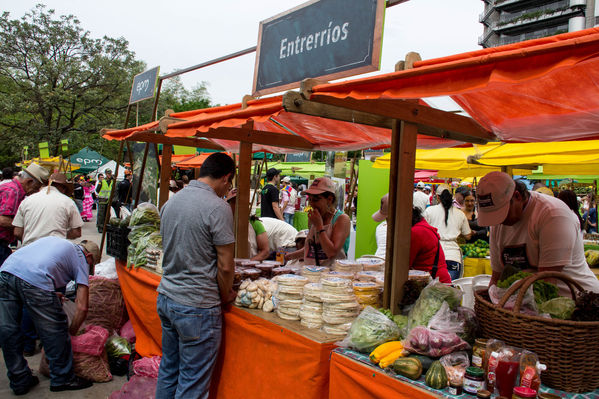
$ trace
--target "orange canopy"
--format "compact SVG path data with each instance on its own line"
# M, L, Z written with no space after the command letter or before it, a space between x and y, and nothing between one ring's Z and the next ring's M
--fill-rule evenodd
M197 168L201 167L203 163L212 153L203 153L201 154L183 161L177 163L177 167L182 168Z
M344 151L368 148L383 148L391 145L391 131L387 129L284 111L281 95L247 102L245 109L241 103L230 105L171 114L169 117L184 120L169 124L166 136L174 138L198 136L211 131L218 132L218 128L241 128L252 122L254 131L274 133L285 136L302 138L313 145L312 150L333 150ZM121 140L131 137L136 133L158 128L157 121L140 127L105 132L103 138ZM452 140L428 136L418 135L418 144L419 148L439 148L463 144ZM253 144L253 151L278 153L295 152L296 150L260 144ZM235 141L215 138L209 140L220 145L228 152L238 152L239 143Z
M599 27L585 30L430 60L416 62L413 69L371 77L313 87L311 99L317 101L322 97L365 99L413 99L448 95L467 111L480 125L491 131L502 141L526 142L575 140L599 138Z

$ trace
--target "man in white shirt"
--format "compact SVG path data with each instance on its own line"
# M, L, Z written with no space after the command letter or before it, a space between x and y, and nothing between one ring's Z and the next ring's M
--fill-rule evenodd
M414 191L413 198L413 205L421 210L423 214L429 204L429 196L424 192L425 184L421 181L419 181L416 186L416 190Z
M67 182L66 177L63 173L55 173L50 177L51 185L42 188L39 192L29 196L21 203L13 220L14 233L17 238L21 239L24 246L29 244L42 237L53 236L70 239L81 237L82 219L74 201L68 195L72 194L73 187L72 183Z
M268 236L269 248L274 251L281 247L290 247L295 246L295 239L297 235L297 231L294 227L283 221L275 218L263 217L259 219L262 223Z
M599 281L591 271L585 260L580 223L572 211L559 199L534 192L529 192L524 183L514 180L504 172L491 172L480 180L477 191L478 215L478 223L482 226L492 226L490 232L490 245L491 264L493 271L490 286L496 284L507 265L528 272L556 271L565 273L587 290L599 293ZM569 290L563 282L555 280L562 295L568 295Z

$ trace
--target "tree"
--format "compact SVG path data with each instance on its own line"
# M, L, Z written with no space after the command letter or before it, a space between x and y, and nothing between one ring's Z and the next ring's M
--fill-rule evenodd
M38 5L19 20L11 20L7 11L0 18L0 155L9 151L18 155L23 145L29 145L29 149L36 149L39 142L48 141L52 153L57 153L61 139L69 138L71 148L79 148L86 145L96 149L115 146L104 142L98 133L102 127L122 128L133 76L145 69L144 63L136 60L125 39L104 37L100 39L91 38L89 31L84 31L79 22L73 15L54 17L54 10L46 10L44 5ZM117 153L113 150L104 153Z

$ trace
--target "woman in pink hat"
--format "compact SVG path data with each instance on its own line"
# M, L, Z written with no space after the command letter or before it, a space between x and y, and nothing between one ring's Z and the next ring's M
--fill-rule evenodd
M349 246L350 224L349 216L336 209L336 189L335 184L331 179L324 177L316 178L306 192L311 208L308 213L310 227L304 249L287 255L285 259L294 259L303 256L305 264L313 264L323 266L329 266L337 259L345 259Z

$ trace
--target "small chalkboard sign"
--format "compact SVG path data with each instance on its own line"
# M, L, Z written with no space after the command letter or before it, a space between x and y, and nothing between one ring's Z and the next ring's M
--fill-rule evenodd
M313 0L260 23L253 86L253 96L260 95L298 87L300 82L306 78L322 78L328 80L379 70L385 5L385 0Z
M312 152L300 152L296 153L292 153L286 154L285 161L286 162L310 162L311 158Z
M133 82L130 97L129 104L133 104L141 101L146 99L153 98L155 93L156 84L159 73L159 66L154 68L146 71L135 76Z

